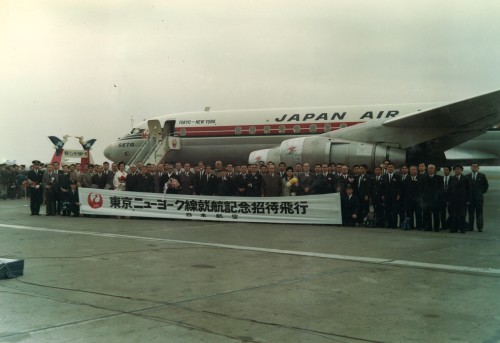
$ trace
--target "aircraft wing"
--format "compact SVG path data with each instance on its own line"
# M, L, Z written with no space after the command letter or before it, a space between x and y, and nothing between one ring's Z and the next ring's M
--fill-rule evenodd
M325 134L323 136L354 141L376 143L406 149L420 144L424 144L433 151L444 151L482 134L489 129L500 122L500 90L460 101L424 110L383 121L375 120Z

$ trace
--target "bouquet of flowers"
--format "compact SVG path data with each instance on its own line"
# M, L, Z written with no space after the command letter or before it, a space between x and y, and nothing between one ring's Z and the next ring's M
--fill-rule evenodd
M126 174L122 174L122 175L118 177L118 179L119 185L114 190L125 191L126 187Z
M180 184L178 180L174 178L170 178L165 184L164 189L165 193L168 189L178 189L180 188Z
M286 184L289 189L290 187L290 195L295 196L298 188L298 180L296 177L292 177Z
M291 186L299 184L298 183L298 179L295 177L291 178L287 183L287 187L291 187Z
M39 182L33 181L32 181L28 179L29 185L32 188L38 189L41 186L37 183Z

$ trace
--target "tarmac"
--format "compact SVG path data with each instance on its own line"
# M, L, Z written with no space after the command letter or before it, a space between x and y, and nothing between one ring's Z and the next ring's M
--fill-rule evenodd
M318 342L500 342L500 179L490 179L490 189L486 195L484 232L449 233L329 226L202 222L198 221L30 216L26 200L0 200L0 257L25 259L24 275L17 278L0 280L0 342Z

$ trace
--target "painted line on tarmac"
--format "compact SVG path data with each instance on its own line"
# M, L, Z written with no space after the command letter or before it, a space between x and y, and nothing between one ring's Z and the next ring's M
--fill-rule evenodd
M494 275L500 275L500 269L472 267L430 263L402 260L367 257L310 252L290 250L275 249L256 247L233 245L203 242L176 240L121 234L105 233L86 231L74 231L27 226L7 224L0 224L0 227L21 230L83 235L113 238L130 239L136 240L160 242L214 247L227 249L253 251L260 252L299 256L321 258L350 261L380 264L408 267L412 267L432 269L459 272L463 272L478 273Z

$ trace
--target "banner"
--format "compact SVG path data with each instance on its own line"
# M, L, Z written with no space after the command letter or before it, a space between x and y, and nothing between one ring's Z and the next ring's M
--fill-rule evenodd
M146 193L96 189L92 188L79 188L79 195L81 206L80 210L82 214L97 215L181 219L216 221L243 222L281 223L300 224L341 224L341 206L339 193L319 195L283 197L239 197L197 196L170 194Z
M89 156L89 152L86 150L71 150L65 149L67 150L64 150L63 154L65 158L88 158Z

